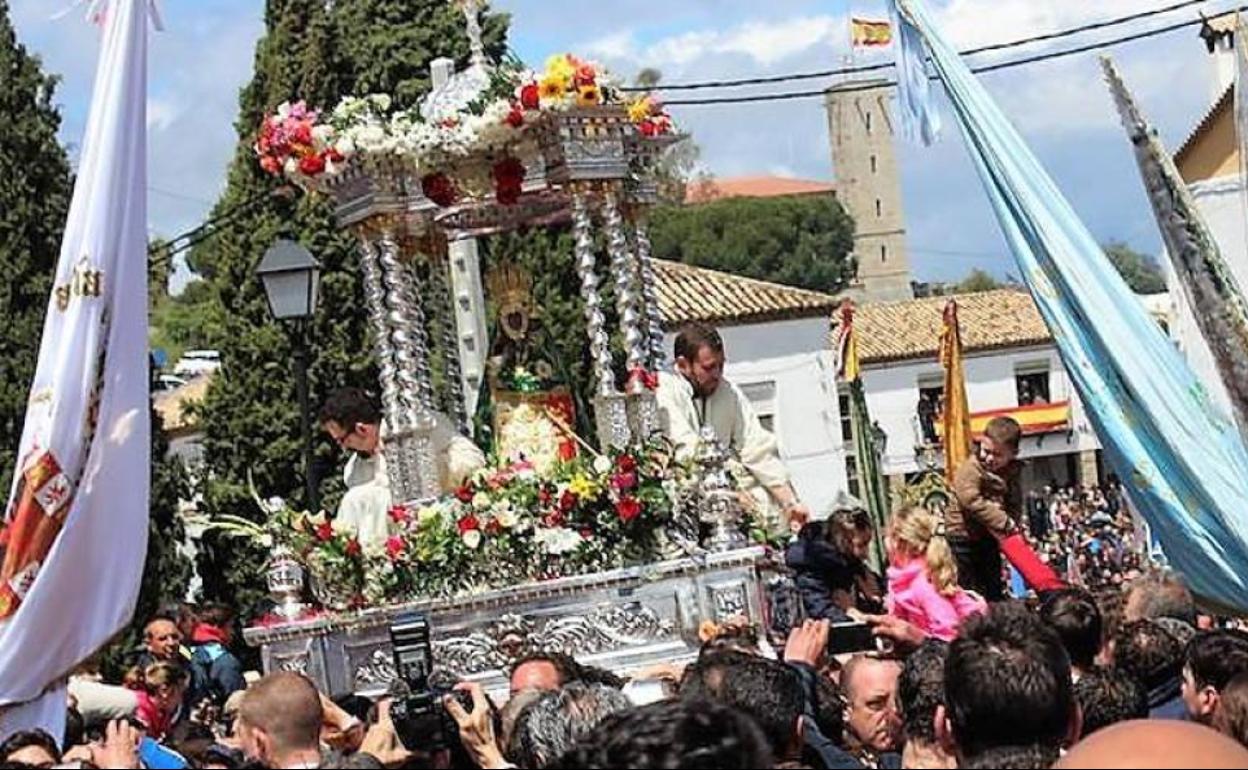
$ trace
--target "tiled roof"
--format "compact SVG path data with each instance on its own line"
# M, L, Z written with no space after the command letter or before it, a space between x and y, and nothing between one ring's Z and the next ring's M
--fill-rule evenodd
M187 407L193 403L203 401L212 379L212 373L206 373L193 378L185 385L175 390L159 393L154 400L154 406L162 420L164 429L173 435L196 427L197 421L189 415Z
M1234 100L1234 85L1232 84L1223 93L1193 130L1174 156L1175 162L1181 165L1186 154L1192 150L1200 138L1213 127L1220 115L1233 108Z
M859 305L855 314L860 361L865 364L923 358L935 358L938 352L943 310L950 297L943 296L897 302ZM971 352L1045 344L1051 341L1051 336L1030 295L1026 291L1007 289L956 296L964 352Z
M831 295L748 278L680 263L655 259L656 287L664 323L669 329L693 321L724 324L739 324L796 318L829 317L839 301Z
M836 188L831 182L772 176L752 176L708 180L704 183L693 183L687 186L685 203L701 203L725 198L748 197L760 198L820 194L833 194Z

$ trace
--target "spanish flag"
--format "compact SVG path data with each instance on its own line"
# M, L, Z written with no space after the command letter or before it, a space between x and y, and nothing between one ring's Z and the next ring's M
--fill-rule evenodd
M892 41L892 28L890 22L856 18L851 18L851 32L853 47L881 47L890 45Z
M944 403L942 418L942 436L945 459L945 477L951 486L958 468L970 455L971 445L971 423L965 384L962 344L955 300L949 299L943 314L943 328L940 339L940 362L945 371L944 384Z

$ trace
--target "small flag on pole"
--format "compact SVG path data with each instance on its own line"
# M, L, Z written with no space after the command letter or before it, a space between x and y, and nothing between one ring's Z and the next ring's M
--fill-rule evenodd
M885 20L873 20L857 18L851 18L851 32L853 47L882 47L890 45L892 41L892 26L890 22Z

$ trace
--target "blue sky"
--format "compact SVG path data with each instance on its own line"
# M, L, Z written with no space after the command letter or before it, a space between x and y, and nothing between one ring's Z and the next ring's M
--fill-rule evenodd
M534 67L549 53L566 50L599 59L625 78L644 66L660 68L667 83L828 69L847 60L847 16L881 16L884 6L873 0L768 0L682 0L666 3L632 0L587 4L582 0L495 0L493 7L512 13L511 46ZM237 92L250 76L255 41L262 32L263 0L163 0L167 30L153 37L149 95L151 228L166 236L194 227L220 193L234 144ZM985 75L985 81L1099 239L1121 239L1156 254L1160 244L1128 147L1101 79L1095 53ZM950 129L934 148L901 147L903 180L913 272L923 280L955 280L978 266L1002 277L1014 269L956 131ZM673 108L673 113L702 149L702 166L715 175L774 173L819 179L834 179L822 103L819 99L790 102ZM1179 145L1212 102L1213 66L1193 28L1112 50L1128 82L1172 149ZM949 36L962 48L1052 31L1171 4L1168 0L931 0ZM11 9L20 39L43 58L47 69L63 77L59 98L66 119L62 136L71 147L80 142L97 49L96 34L78 15L52 19L71 0L12 0ZM1197 9L1189 8L1126 28L1078 37L1082 43L1196 17ZM1209 14L1235 5L1227 0L1211 0L1202 6ZM1032 45L1006 56L1050 50L1064 44ZM974 60L983 64L1003 57L992 53Z

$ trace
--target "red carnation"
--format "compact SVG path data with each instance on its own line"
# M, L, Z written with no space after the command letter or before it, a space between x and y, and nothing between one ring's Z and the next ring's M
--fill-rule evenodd
M312 125L308 122L301 122L297 124L292 136L292 140L298 144L309 145L313 144L312 129Z
M639 127L642 134L647 137L654 137L659 135L660 129L658 125L652 120L647 120L641 123Z
M398 524L408 524L411 520L411 513L404 505L396 505L391 508L388 513L390 519Z
M565 513L570 511L575 508L579 500L578 496L569 490L564 492L560 498L559 503L559 509Z
M616 467L619 472L624 473L632 473L636 471L637 467L636 459L631 454L621 454L616 460Z
M472 515L467 515L458 520L458 530L460 535L467 533L467 532L480 529L480 524L478 519Z
M566 439L559 444L559 459L564 462L569 462L576 458L578 452L578 448L574 440Z
M630 491L636 487L638 481L636 472L627 472L625 473L618 473L613 476L611 482L612 487L622 492Z
M405 542L402 537L396 536L389 537L386 543L386 551L388 558L392 561L396 560L404 551L406 546Z
M355 538L350 538L346 544L345 551L348 556L356 556L360 554L362 549L359 541Z
M524 117L523 108L518 104L514 104L511 110L504 121L510 126L517 129L522 127L524 123Z
M318 154L311 154L303 157L299 163L299 169L301 173L307 176L316 176L324 171L326 165L324 157Z
M426 175L421 180L421 186L423 194L437 205L443 207L453 205L458 197L458 192L453 181L446 174L438 172Z
M535 83L529 83L522 87L520 94L520 102L524 109L529 110L537 110L540 106L540 91L539 86Z
M543 507L547 506L551 503L553 496L549 488L543 486L538 489L538 498L539 502Z
M318 525L315 530L315 534L318 540L323 541L328 541L332 539L334 535L334 531L331 523L327 521Z
M637 518L642 513L642 505L635 498L629 497L625 497L615 504L615 508L621 520L625 522L630 522Z
M456 490L455 495L459 501L466 504L472 502L475 494L474 490L469 485L465 485L460 487Z

